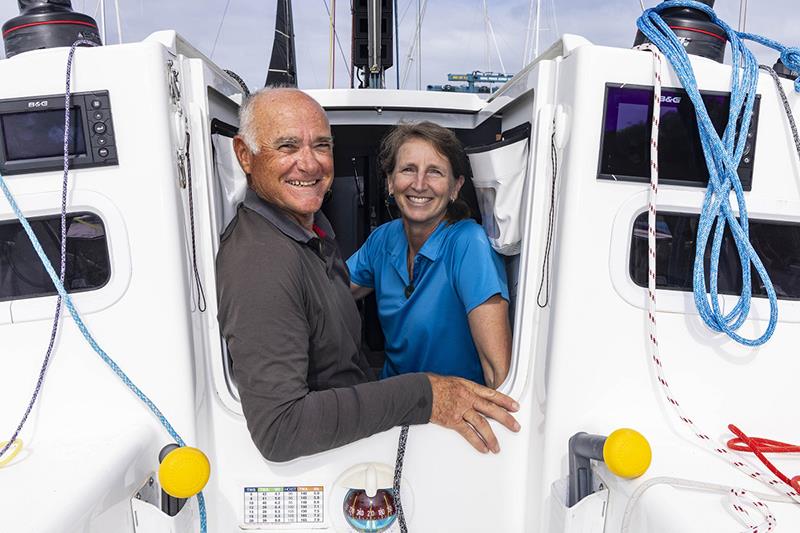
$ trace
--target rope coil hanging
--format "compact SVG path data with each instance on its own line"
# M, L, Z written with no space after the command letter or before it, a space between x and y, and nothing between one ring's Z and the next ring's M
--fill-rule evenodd
M745 38L778 50L787 68L800 71L800 49L785 47L775 41L753 34L737 32L716 16L713 10L705 4L690 0L670 0L645 11L636 23L644 35L666 56L694 105L700 136L709 173L709 183L703 203L697 234L693 280L695 304L702 319L711 330L724 333L737 342L747 346L758 346L765 343L772 335L776 326L778 311L776 292L764 265L750 242L748 216L743 189L737 173L738 165L744 151L755 100L758 77L758 64L753 54L744 44ZM659 14L663 10L677 7L689 7L702 11L726 32L732 51L731 102L727 124L722 138L718 135L703 104L689 58L682 44ZM725 227L730 228L739 257L742 274L742 291L735 306L727 313L723 312L718 292L718 270ZM769 301L770 315L766 330L758 338L747 338L736 332L748 318L752 294L751 264L763 284ZM706 282L704 255L711 237L711 255L708 288ZM738 218L730 202L731 190L735 195ZM800 77L795 82L795 87L800 93Z

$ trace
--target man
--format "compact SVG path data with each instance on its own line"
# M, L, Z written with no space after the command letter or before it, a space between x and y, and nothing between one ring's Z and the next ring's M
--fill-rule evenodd
M508 411L517 411L517 403L501 393L458 378L412 373L377 381L360 349L361 321L349 290L349 275L334 240L334 233L319 207L333 180L333 140L325 113L313 99L297 89L265 89L252 96L241 108L240 133L234 140L234 149L250 184L244 202L224 234L217 259L217 277L220 326L230 352L244 412L253 441L267 460L283 461L337 447L398 425L432 422L457 431L481 452L499 452L498 441L485 417L491 417L516 432L520 427Z

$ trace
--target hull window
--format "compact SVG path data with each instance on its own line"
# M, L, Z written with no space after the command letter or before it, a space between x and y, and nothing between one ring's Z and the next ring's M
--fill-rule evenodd
M699 216L695 214L662 213L658 215L656 223L657 288L691 292L693 288L693 275L696 238ZM771 221L749 220L751 242L764 264L779 299L792 300L800 299L800 225ZM630 257L630 275L634 282L641 287L647 287L648 257L648 232L647 211L637 217L633 226ZM719 293L737 295L741 293L741 268L735 244L730 230L726 228L723 241L719 267ZM752 294L757 297L766 297L766 291L760 278L752 269ZM707 287L709 282L711 238L704 258Z
M99 216L89 213L72 213L67 215L67 230L65 287L69 293L89 291L105 286L110 277L110 263L105 228ZM0 301L4 301L55 295L57 292L20 223L16 220L0 221ZM30 219L33 229L54 269L58 272L60 263L60 215Z

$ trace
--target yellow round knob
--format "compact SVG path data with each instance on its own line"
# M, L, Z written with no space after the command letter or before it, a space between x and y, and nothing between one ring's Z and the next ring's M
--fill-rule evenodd
M649 443L642 434L632 429L622 428L614 431L607 438L603 448L603 454L604 460L609 470L616 475L625 478L635 478L644 474L650 465L652 457L652 453Z
M159 481L163 490L171 496L178 498L189 498L200 492L205 486L210 476L210 464L206 455L200 449L185 446L176 448L166 455L160 465L158 473Z

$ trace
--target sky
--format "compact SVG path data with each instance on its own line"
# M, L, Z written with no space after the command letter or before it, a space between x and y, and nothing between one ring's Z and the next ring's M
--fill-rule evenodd
M116 28L115 4L119 4L123 42L139 41L156 30L174 29L223 68L237 72L253 90L263 86L272 46L276 6L273 0L105 0L107 44L116 44L119 38ZM422 44L422 67L421 86L446 83L446 73L465 73L475 70L501 72L501 59L507 73L513 74L522 67L531 1L524 0L429 0L421 26ZM542 12L540 20L540 51L544 50L563 33L579 34L595 44L630 47L636 34L635 20L641 13L641 0L539 0ZM336 2L336 31L347 61L350 56L350 0L293 0L299 84L300 88L326 88L329 80L329 18L326 6ZM796 0L751 0L748 5L746 30L770 37L787 45L800 46L800 14ZM416 57L403 78L411 41L415 30L418 0L397 0L400 30L401 87L409 89L417 88ZM716 13L731 26L738 27L740 0L716 0ZM348 68L337 45L335 53L335 87L349 87ZM73 8L99 20L99 0L72 0ZM18 14L16 1L0 0L0 18L6 20ZM772 64L778 56L772 51L753 45L759 60ZM386 72L387 87L396 88L396 65ZM484 5L485 3L497 45L488 36ZM645 8L656 5L658 0L644 0Z

